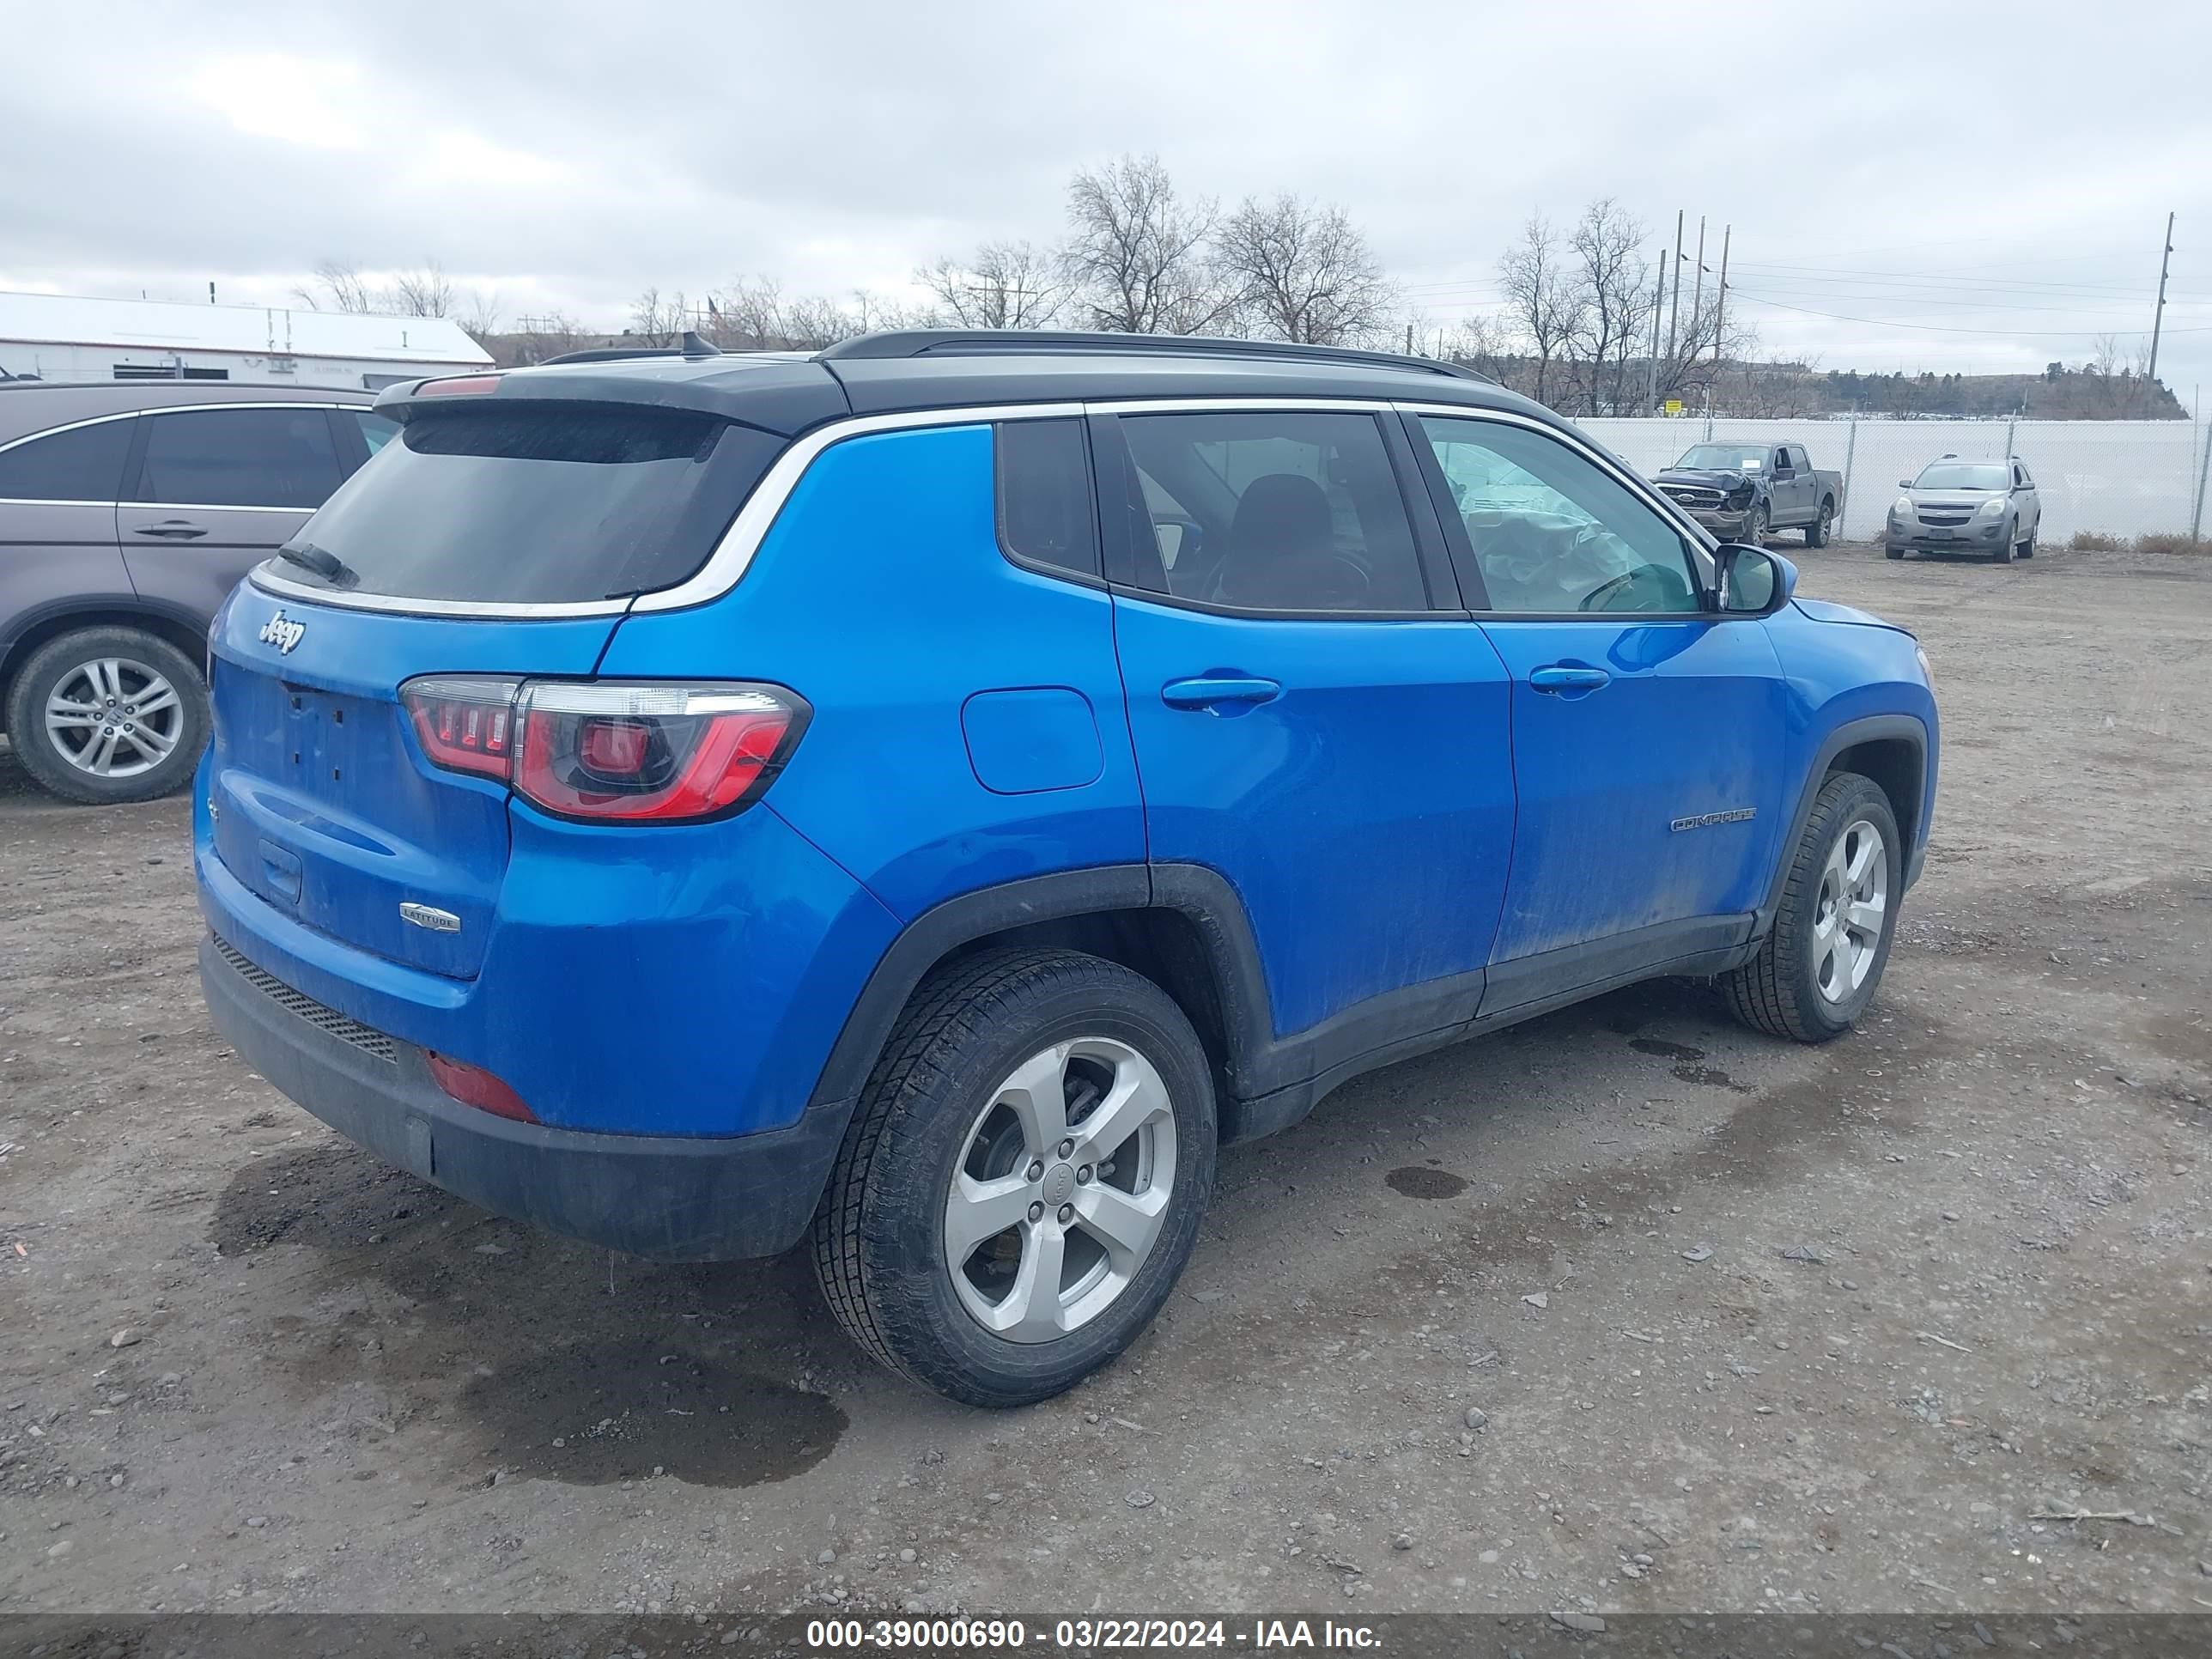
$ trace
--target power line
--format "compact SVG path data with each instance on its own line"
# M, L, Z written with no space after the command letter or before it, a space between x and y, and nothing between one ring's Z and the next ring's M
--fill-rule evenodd
M2088 337L2119 331L2112 329L2045 330L1978 329L1951 325L1912 323L1843 314L1792 305L1761 296L1733 285L1731 289L1743 298L1774 309L1878 327L1906 329L1919 331L1936 331L2005 338L2047 337ZM2168 330L2168 333L2212 332L2212 325Z

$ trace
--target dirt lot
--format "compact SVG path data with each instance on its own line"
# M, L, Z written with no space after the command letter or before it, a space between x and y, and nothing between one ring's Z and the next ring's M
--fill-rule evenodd
M690 1270L611 1259L477 1213L341 1143L241 1068L210 1032L198 991L185 804L90 811L44 800L0 753L0 1609L779 1609L805 1605L1018 1610L2198 1609L2212 1599L2212 1276L2206 1250L2212 1082L2212 563L2053 553L2014 568L1909 562L1841 547L1805 556L1808 592L1871 607L1919 629L1942 680L1947 763L1931 861L1867 1029L1820 1051L1758 1039L1724 1023L1698 987L1646 987L1359 1081L1286 1136L1227 1155L1206 1241L1168 1315L1125 1363L1060 1401L994 1417L923 1397L865 1364L828 1323L802 1260Z

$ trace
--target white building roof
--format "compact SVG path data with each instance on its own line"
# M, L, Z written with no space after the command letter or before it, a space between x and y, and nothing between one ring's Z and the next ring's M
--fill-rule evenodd
M370 360L435 365L489 365L493 360L451 319L320 312L305 308L219 306L0 291L0 342Z

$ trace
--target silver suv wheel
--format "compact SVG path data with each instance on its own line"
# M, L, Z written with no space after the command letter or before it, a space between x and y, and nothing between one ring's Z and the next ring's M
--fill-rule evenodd
M1814 982L1826 1001L1844 1003L1863 985L1878 954L1887 921L1888 862L1882 834L1872 822L1862 817L1850 823L1833 843L1825 862L1810 933Z
M947 1195L943 1231L945 1263L960 1304L983 1328L1012 1342L1046 1342L1081 1328L1127 1291L1160 1237L1177 1176L1176 1133L1169 1089L1152 1061L1129 1044L1101 1036L1058 1042L1024 1061L994 1090L969 1129Z
M84 661L65 673L49 693L43 711L46 734L55 753L72 769L100 778L125 779L148 773L168 758L183 738L185 724L185 705L171 681L147 664L127 658L103 657Z

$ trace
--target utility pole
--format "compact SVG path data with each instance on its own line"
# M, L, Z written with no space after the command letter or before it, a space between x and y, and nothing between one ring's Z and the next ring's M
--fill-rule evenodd
M1659 364L1660 314L1665 308L1667 289L1667 271L1662 248L1654 310L1646 400L1647 409L1653 413L1657 413Z
M1705 236L1705 220L1701 216L1698 245L1696 273L1693 289L1692 323L1693 334L1700 326L1702 295L1702 279L1705 269L1703 263Z
M1732 226L1724 227L1723 251L1717 296L1716 335L1716 371L1719 368L1723 348L1723 327L1724 314L1729 244L1732 235Z
M1680 280L1679 268L1683 258L1684 210L1678 210L1677 235L1674 248L1674 256L1673 298L1669 312L1667 349L1669 361L1673 361L1676 346Z
M2154 330L2147 378L2155 381L2158 354L2171 253L2172 250L2172 235L2175 215L2170 211L2164 237L2157 301L2154 312Z
M1414 325L1409 321L1407 325L1406 335L1405 355L1410 357L1415 356Z

